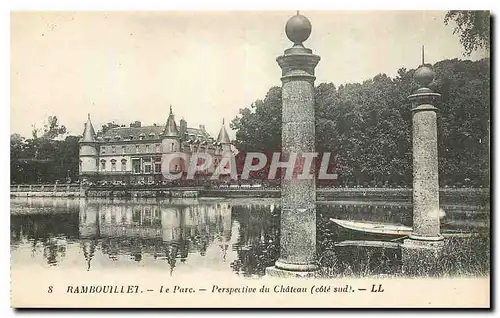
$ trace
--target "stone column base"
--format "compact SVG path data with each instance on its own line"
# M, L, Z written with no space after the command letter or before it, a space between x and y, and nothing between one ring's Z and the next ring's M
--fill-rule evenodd
M421 240L412 238L404 240L404 242L401 246L402 259L403 265L403 272L405 275L418 276L425 276L437 274L440 274L439 260L444 243L442 236L433 238Z
M270 267L265 268L265 276L269 277L286 278L314 278L316 274L316 271L293 271L280 269L274 266Z

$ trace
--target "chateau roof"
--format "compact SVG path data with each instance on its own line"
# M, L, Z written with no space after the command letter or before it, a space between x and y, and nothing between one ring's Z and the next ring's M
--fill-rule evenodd
M143 139L141 140L160 140L163 138L163 134L165 130L165 126L160 126L155 126L131 127L119 127L110 129L103 135L103 139L107 138L111 141L112 140L118 140L116 137L119 136L119 140L129 139L131 135L133 140L140 140L141 136ZM210 137L208 133L198 128L189 128L188 126L187 131L188 136L185 137L187 138L191 137L188 135L194 135L195 140L199 138L198 136L202 136L201 140L205 140Z
M85 122L85 126L82 139L81 138L81 142L95 142L96 140L96 136L92 123L91 124L90 114L88 114L88 119L86 123Z
M226 130L224 124L224 120L222 126L220 130L216 141L219 143L223 144L227 144L231 143L229 136Z
M170 113L168 118L166 124L164 132L165 137L166 136L173 137L177 137L179 136L179 132L177 128L171 106L170 107Z
M120 127L109 129L103 136L103 138L109 137L111 141L112 140L116 140L116 137L119 136L121 140L126 139L130 139L131 136L133 140L138 140L142 137L147 140L157 139L161 139L160 136L162 134L164 127L162 126L144 126L142 127Z

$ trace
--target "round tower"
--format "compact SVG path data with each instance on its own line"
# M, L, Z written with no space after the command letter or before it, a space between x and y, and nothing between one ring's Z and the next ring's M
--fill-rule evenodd
M216 142L221 145L222 153L223 154L231 153L231 142L228 134L225 128L225 123L223 118L222 125L222 126L219 132Z
M98 170L98 145L95 132L90 118L90 114L88 114L88 119L85 125L83 136L79 143L80 143L79 152L79 163L80 161L79 172L80 176L91 175L97 174Z
M168 154L182 151L180 150L180 136L179 131L175 122L174 114L170 105L170 111L163 134L162 145L162 154ZM180 158L174 158L170 163L169 172L175 172L182 168L181 167Z

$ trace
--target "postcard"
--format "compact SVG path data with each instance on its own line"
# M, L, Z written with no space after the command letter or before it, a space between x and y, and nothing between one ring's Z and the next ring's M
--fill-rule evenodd
M11 306L15 308L490 308L490 99L490 11L303 11L12 11L11 16L10 245L11 259Z

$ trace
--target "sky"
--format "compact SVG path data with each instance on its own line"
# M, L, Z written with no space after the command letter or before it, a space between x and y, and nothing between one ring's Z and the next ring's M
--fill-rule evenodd
M279 86L281 73L275 59L293 44L284 35L284 24L295 11L183 12L12 12L11 17L11 131L30 138L33 127L41 128L47 116L56 115L71 135L80 135L89 112L96 130L109 121L127 125L139 119L144 125L165 124L171 104L177 122L183 117L191 128L204 124L209 132L216 137L224 118L231 138L235 138L227 123L238 114L239 109L250 106L253 101L263 98L270 87ZM316 69L316 84L331 82L337 85L349 82L360 82L381 73L394 77L399 68L417 68L421 61L421 46L425 45L425 62L430 63L452 58L476 60L485 57L485 52L476 52L466 59L458 35L453 34L454 25L445 25L443 21L445 11L300 11L312 22L312 34L304 45L322 57Z

